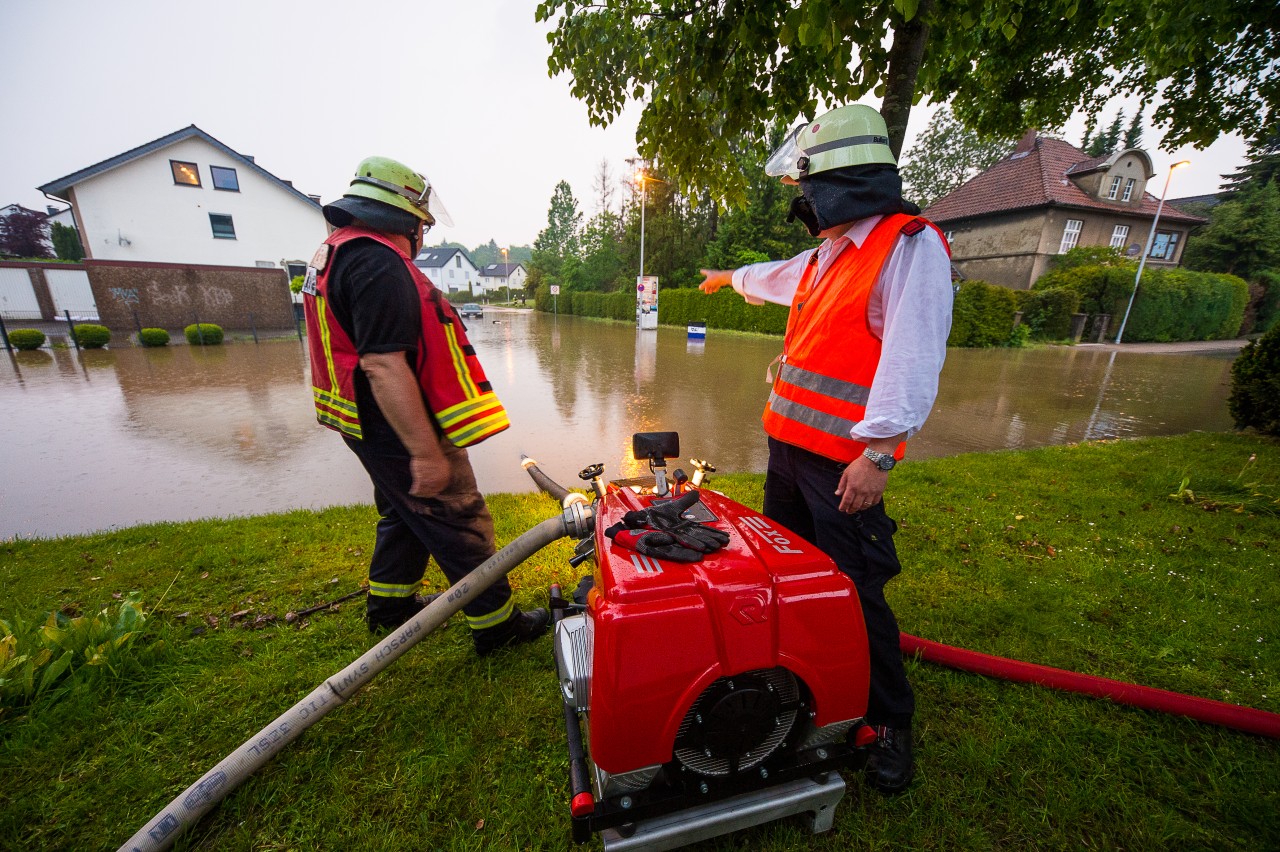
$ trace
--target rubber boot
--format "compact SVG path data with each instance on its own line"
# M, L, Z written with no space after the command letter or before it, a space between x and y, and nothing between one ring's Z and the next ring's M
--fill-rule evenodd
M527 612L515 611L509 619L501 624L491 628L473 631L472 635L477 654L482 657L487 656L503 648L528 642L535 640L547 631L551 620L549 611L544 608L538 608Z

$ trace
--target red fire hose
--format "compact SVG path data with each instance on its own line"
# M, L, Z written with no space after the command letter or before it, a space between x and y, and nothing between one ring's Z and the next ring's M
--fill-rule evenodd
M1195 720L1272 738L1280 739L1280 714L1118 681L990 655L945 645L903 633L901 637L902 653L918 656L925 661L965 671L1012 681L1031 683L1055 689L1089 695L1140 708L1185 716Z

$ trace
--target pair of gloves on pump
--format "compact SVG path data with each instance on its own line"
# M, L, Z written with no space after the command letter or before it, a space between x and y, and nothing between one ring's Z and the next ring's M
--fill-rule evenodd
M700 498L695 490L678 498L653 504L647 509L627 512L621 520L605 530L605 534L618 545L656 558L681 562L694 562L728 544L729 536L725 532L682 517Z

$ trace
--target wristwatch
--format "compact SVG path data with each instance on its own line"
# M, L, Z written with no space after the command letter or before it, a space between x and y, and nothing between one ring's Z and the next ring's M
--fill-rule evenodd
M880 471L887 472L892 470L896 464L896 459L892 454L878 452L866 447L862 455L872 462Z

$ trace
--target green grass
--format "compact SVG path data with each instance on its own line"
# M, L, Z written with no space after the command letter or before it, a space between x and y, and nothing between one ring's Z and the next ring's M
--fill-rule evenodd
M1280 443L1251 436L1201 434L1028 451L978 454L904 464L892 474L890 501L905 571L888 589L903 631L961 647L1279 712L1280 518L1260 504L1222 499L1243 493L1239 473L1247 463L1252 492L1275 495L1280 481ZM357 507L238 520L145 526L108 534L0 543L0 618L96 612L136 589L148 611L169 590L146 627L145 645L164 639L161 652L139 656L112 676L74 679L0 718L0 848L113 850L226 754L370 646L358 599L290 626L282 616L346 594L363 583L373 529L373 509ZM1027 685L1000 682L911 660L907 668L917 691L918 780L909 793L888 801L852 780L831 834L813 837L786 820L697 846L701 850L953 849L1275 850L1280 843L1280 742ZM457 619L300 737L177 842L178 849L283 850L337 849L554 850L568 847L566 752L548 641L480 660ZM550 582L574 583L569 543L561 540L512 572L519 604L537 605ZM495 495L489 499L502 544L557 511L539 495ZM762 477L740 474L713 477L713 487L759 507ZM257 630L243 626L271 614L278 618Z

